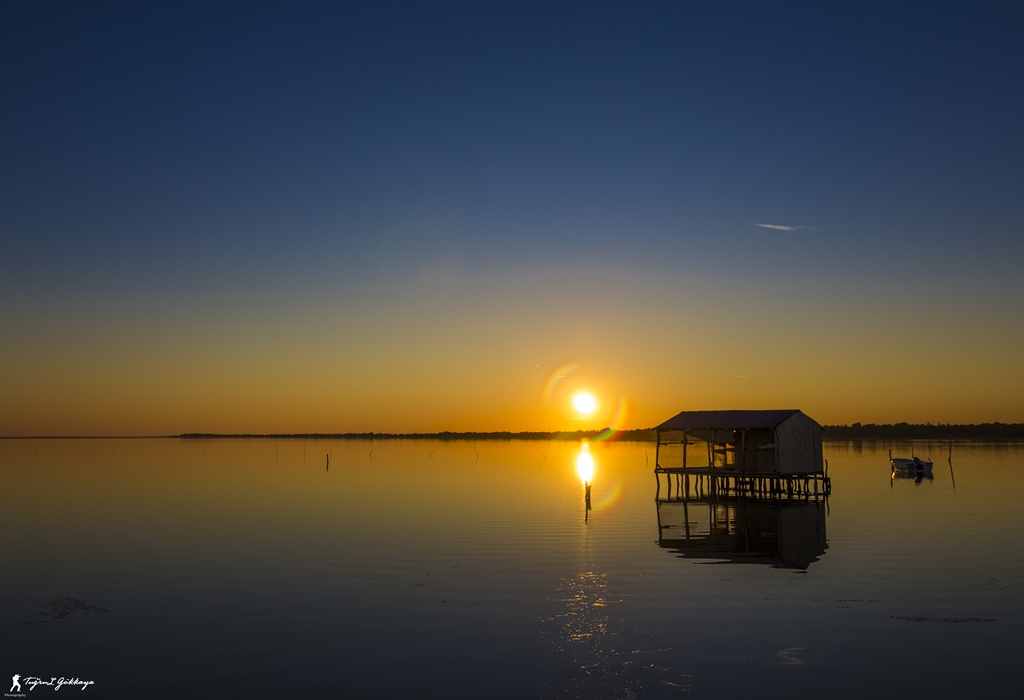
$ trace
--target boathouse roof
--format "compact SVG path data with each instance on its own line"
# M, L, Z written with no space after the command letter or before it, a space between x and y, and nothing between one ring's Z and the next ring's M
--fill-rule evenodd
M752 429L771 429L777 427L795 414L802 413L797 409L779 409L777 410L723 410L701 411L683 411L656 427L657 431L703 429L729 429L733 430Z

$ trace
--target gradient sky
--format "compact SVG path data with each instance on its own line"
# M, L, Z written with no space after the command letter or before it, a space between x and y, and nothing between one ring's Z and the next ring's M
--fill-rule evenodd
M226 432L529 430L651 426L684 409L799 408L820 422L1024 422L1024 92L1024 35L1013 3L694 3L676 2L303 2L4 2L0 15L0 435ZM588 421L572 415L567 398L575 387L590 388L602 405Z

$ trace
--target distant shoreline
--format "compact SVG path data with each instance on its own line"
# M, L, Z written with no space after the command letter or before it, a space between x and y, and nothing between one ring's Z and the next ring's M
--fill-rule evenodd
M893 424L855 423L851 425L824 426L824 440L831 441L868 439L873 440L913 439L930 440L1024 440L1024 424L995 422L979 424L915 424L901 423Z
M483 432L385 433L379 432L335 433L186 433L171 435L144 435L140 436L120 435L66 436L0 436L7 440L59 439L313 439L350 440L424 440L461 441L486 440L577 441L582 439L651 442L655 440L654 428L616 431L605 430L551 431L493 431ZM979 424L878 424L824 425L823 439L829 442L859 440L955 440L1024 441L1024 423L1005 423L996 422Z
M379 433L375 432L353 433L306 433L284 434L236 434L190 433L173 436L184 439L251 438L288 439L384 440L394 439L413 440L448 440L455 441L478 440L497 440L501 441L522 440L560 440L577 441L583 439L599 439L604 436L618 440L641 441L654 441L654 431L645 429L612 432L608 429L599 430L556 431L552 432L536 431L521 431L457 432L447 431L432 433Z
M402 433L374 433L246 434L230 435L199 433L188 433L175 436L186 439L213 438L230 438L373 439L486 440L556 440L611 439L619 441L654 442L655 428L614 431L606 430L541 432L537 431L512 432L506 431L476 432ZM1009 424L996 422L981 424L878 424L824 425L824 441L923 439L921 440L1024 440L1024 423Z

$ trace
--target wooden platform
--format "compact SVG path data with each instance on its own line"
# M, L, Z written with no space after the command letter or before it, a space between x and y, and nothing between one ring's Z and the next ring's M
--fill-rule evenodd
M831 490L829 477L824 473L806 474L771 474L743 472L738 470L719 467L707 467L667 468L658 466L654 470L657 482L656 497L661 497L662 475L666 476L667 498L673 498L673 490L676 498L703 497L719 495L744 495L757 498L778 499L814 499L827 497Z

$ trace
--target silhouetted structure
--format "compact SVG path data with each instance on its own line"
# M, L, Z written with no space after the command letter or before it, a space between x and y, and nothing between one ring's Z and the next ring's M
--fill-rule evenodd
M682 556L805 568L825 551L825 500L830 490L822 453L822 427L799 410L769 410L683 411L656 427L655 474L659 484L656 499L660 547L672 548ZM667 497L661 497L661 475L667 476Z
M677 486L689 493L691 476L698 492L720 492L750 493L762 496L803 496L829 490L822 454L822 426L798 410L775 410L683 411L656 427L656 447L655 470L660 490L660 474L666 474L670 495L674 478Z

